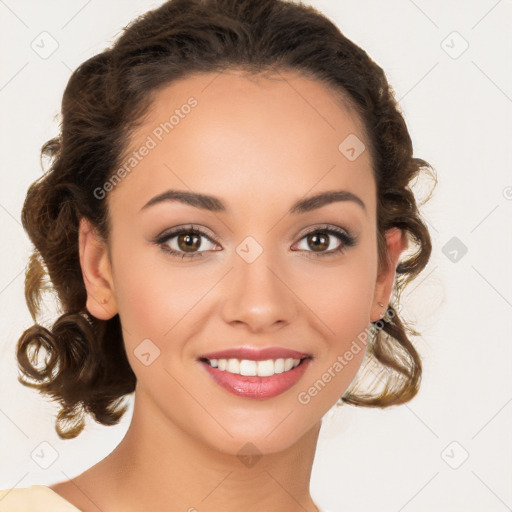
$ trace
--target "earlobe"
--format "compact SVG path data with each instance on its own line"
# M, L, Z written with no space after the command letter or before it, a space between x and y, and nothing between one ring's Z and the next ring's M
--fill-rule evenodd
M110 261L106 244L100 239L91 223L85 218L81 218L79 228L79 256L83 279L87 294L86 308L90 314L101 320L107 320L113 317L117 312L117 306L115 300Z
M387 267L378 275L374 295L374 302L372 307L371 322L377 321L383 317L388 306L395 281L396 271L401 253L408 247L408 240L406 234L400 228L394 227L385 232L388 259L387 260Z

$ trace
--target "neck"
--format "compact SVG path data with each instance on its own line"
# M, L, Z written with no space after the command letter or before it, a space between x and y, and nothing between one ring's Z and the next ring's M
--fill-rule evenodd
M110 455L78 478L89 490L96 507L102 510L122 511L148 510L172 512L177 511L255 511L317 512L309 491L310 478L320 427L320 421L295 443L279 453L243 455L222 453L198 439L152 409L149 397L137 389L132 420L125 437Z

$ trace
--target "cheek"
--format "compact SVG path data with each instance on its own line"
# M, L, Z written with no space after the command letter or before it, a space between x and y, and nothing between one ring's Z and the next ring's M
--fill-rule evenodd
M160 272L154 267L139 267L135 264L120 276L120 284L116 285L119 313L122 320L126 320L126 327L132 331L146 337L156 336L160 337L173 327L174 323L183 315L195 296L190 281L185 280L179 272L175 273L172 279L164 279Z
M321 265L311 267L308 278L308 285L303 283L297 295L303 299L310 312L310 322L316 323L316 329L324 335L317 348L317 363L315 377L319 383L318 389L304 389L306 401L300 403L307 403L325 388L326 392L321 392L322 398L314 402L322 408L327 403L334 403L345 391L358 371L364 358L369 335L370 320L375 284L374 277L377 259L371 257L371 249L367 252L361 251L360 256L349 257L338 265L327 268Z
M342 343L368 325L370 317L375 284L374 275L374 267L376 263L370 258L358 257L354 255L336 265L327 266L310 264L306 273L306 268L299 268L296 282L301 284L297 295L302 298L310 310L324 325L324 331L328 339L337 340ZM303 277L299 275L307 275L307 281Z
M133 350L144 339L152 339L162 350L170 339L176 340L178 335L188 322L190 316L201 303L201 299L212 284L211 269L185 264L180 268L179 263L168 261L165 254L160 254L158 249L144 247L124 253L119 250L116 262L115 282L116 298L126 346Z

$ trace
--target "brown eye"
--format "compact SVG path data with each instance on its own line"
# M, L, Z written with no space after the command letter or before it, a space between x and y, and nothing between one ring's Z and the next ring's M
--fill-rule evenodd
M315 249L315 253L318 249L318 251L323 251L329 247L329 235L322 232L318 231L307 236L307 241L310 247Z
M192 252L200 248L201 244L201 240L199 236L195 234L180 234L177 238L177 242L179 249L188 252Z
M356 238L348 233L348 231L334 226L327 226L311 230L302 237L297 245L298 249L306 252L313 253L315 257L332 256L341 254L347 249L356 245Z
M216 244L202 231L196 228L182 228L166 234L157 239L156 242L166 252L173 256L182 258L191 257L198 257L203 256L205 252L216 250Z

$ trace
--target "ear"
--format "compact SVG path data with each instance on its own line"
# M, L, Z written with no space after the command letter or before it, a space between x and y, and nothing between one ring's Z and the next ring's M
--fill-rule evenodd
M401 252L408 247L408 241L404 232L400 229L395 227L386 231L385 235L387 247L387 266L381 269L377 277L370 320L373 322L380 320L384 315L388 306L395 281L396 270ZM379 302L385 306L383 307L378 304Z
M86 307L89 313L101 320L108 320L117 314L117 305L115 300L111 266L107 247L106 243L102 241L91 223L85 218L81 218L79 228L79 255L83 278L87 293Z

